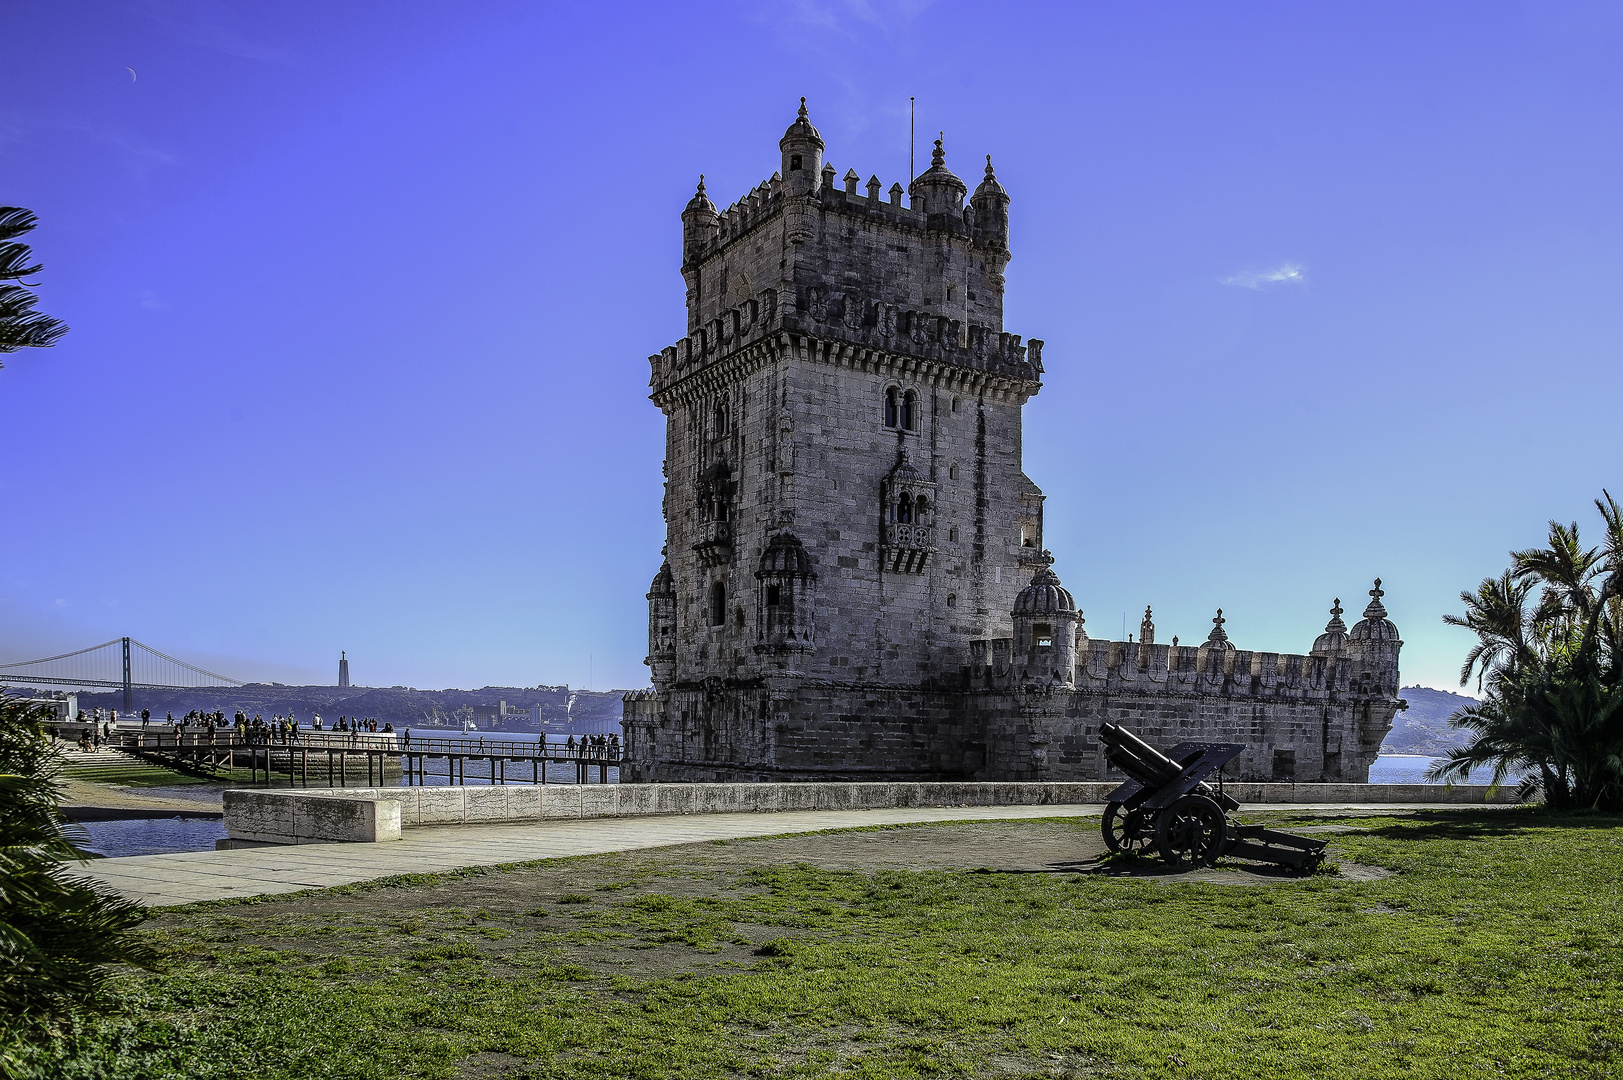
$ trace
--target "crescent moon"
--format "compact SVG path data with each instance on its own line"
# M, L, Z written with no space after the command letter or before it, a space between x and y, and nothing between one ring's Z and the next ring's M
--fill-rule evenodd
M127 66L126 70L131 74L132 82L133 84L137 78L137 74L135 69Z

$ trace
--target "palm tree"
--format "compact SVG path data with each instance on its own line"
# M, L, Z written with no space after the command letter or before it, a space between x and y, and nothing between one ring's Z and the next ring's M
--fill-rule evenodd
M42 265L33 262L29 245L17 242L17 238L33 230L39 221L31 211L17 207L0 206L0 353L12 352L25 347L50 347L67 331L67 327L55 318L34 310L37 298L21 279L40 272Z
M1453 714L1451 725L1474 732L1474 741L1451 752L1428 772L1430 779L1461 780L1476 768L1491 767L1495 784L1522 775L1524 792L1539 788L1550 806L1623 810L1623 513L1607 491L1596 502L1607 536L1597 549L1582 546L1577 524L1550 523L1548 547L1511 553L1512 566L1496 579L1485 579L1475 593L1461 593L1465 615L1444 615L1445 623L1471 630L1478 638L1461 671L1462 686L1475 674L1484 699Z
M51 707L0 695L0 1074L4 1074L17 1046L58 1021L103 1006L101 992L110 964L123 963L152 967L153 952L130 932L145 916L140 906L68 874L68 861L84 859L82 832L62 817L56 801L60 756L43 723L50 718Z

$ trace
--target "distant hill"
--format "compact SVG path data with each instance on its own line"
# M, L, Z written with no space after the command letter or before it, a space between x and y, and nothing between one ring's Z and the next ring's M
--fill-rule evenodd
M1393 728L1382 744L1383 753L1439 755L1470 738L1470 733L1449 728L1447 720L1460 707L1477 703L1475 699L1463 695L1417 686L1411 686L1400 689L1400 696L1407 700L1409 708L1396 716Z
M502 700L511 708L540 707L543 727L550 733L598 734L619 732L623 691L583 691L562 686L514 687L485 687L477 690L311 686L289 686L278 684L250 684L240 687L173 691L137 690L134 703L136 710L149 709L156 721L172 712L177 718L192 710L223 711L229 718L239 709L251 716L295 715L305 725L318 712L329 727L341 716L372 718L395 725L395 729L437 726L457 727L459 710L494 707ZM80 709L122 710L122 691L78 694ZM503 725L504 731L537 730L526 718ZM489 730L489 722L481 721L478 727ZM25 695L39 692L19 689Z

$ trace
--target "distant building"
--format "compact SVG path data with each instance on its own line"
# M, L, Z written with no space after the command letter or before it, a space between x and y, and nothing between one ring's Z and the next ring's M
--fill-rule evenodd
M543 727L542 710L539 705L527 708L511 706L504 699L493 706L471 706L472 718L476 726L484 729L527 730L539 731Z
M339 666L338 685L341 688L347 688L351 686L349 669L346 652L341 651L341 657Z

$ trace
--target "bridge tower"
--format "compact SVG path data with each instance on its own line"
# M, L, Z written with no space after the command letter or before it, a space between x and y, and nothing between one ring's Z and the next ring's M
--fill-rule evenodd
M122 653L122 672L123 710L126 714L133 711L133 702L131 668L131 639L126 636L121 639Z

